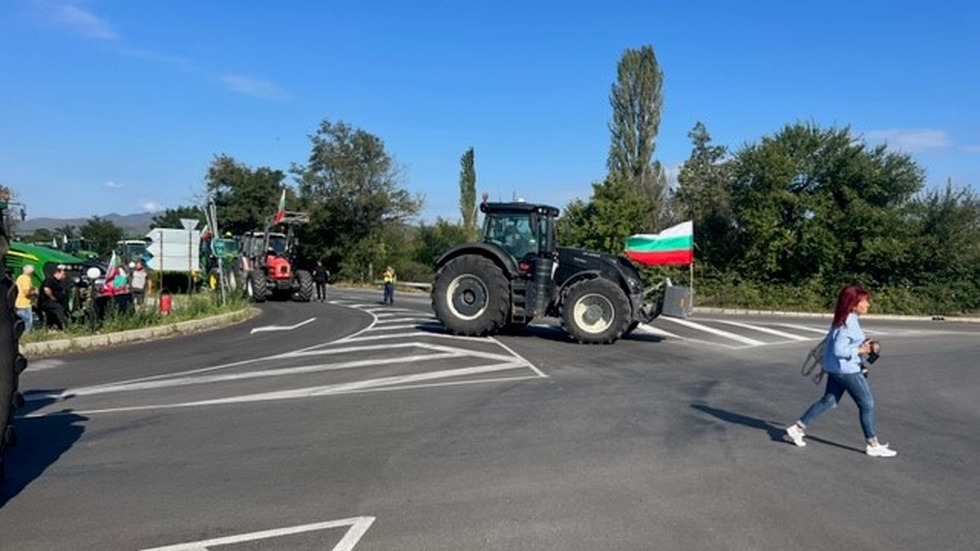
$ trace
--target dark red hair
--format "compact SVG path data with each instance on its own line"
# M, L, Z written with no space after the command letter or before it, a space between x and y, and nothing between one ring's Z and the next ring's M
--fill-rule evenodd
M832 327L839 327L845 324L848 316L862 299L870 299L870 295L868 291L856 285L848 285L841 290L838 297L833 318Z

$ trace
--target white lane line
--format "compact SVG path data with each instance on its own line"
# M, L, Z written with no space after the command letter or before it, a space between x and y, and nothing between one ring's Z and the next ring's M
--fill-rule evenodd
M776 324L776 325L793 329L810 332L826 335L829 330L826 328L821 328L799 325L783 323Z
M538 369L535 365L503 343L496 339L497 338L490 337L490 340L494 342L501 347L511 354L515 357L524 362L527 366L541 377L547 378L548 376Z
M295 355L304 357L325 355L355 351L365 351L388 350L396 348L419 348L432 351L458 354L462 356L470 356L503 361L512 361L514 356L508 355L481 351L430 343L420 342L406 342L408 343L385 344L381 344L366 346L358 346L335 349L329 349L303 352Z
M764 342L700 324L691 321L678 318L662 316L658 319L681 325L740 342L744 344L755 346L765 345Z
M813 340L811 338L772 329L765 327L728 320L714 319L710 321L721 323L752 330L774 335L798 341L802 341Z
M496 364L445 370L411 375L395 376L352 382L296 389L189 402L165 404L146 405L87 410L75 410L69 413L82 415L174 409L297 399L380 390L401 386L408 389L408 383L416 383L448 378L452 378L532 367L523 362L512 362L507 364ZM23 416L27 418L45 416L39 413ZM57 413L49 413L45 415L54 415Z
M293 330L308 324L316 320L316 318L314 317L290 326L280 326L272 325L253 328L250 332L251 335L259 332L286 331Z
M635 331L656 336L658 336L683 340L683 337L680 336L651 325L640 323L635 330Z
M145 549L142 551L206 551L212 546L222 546L287 536L310 532L350 526L341 540L333 547L333 551L351 551L360 539L377 518L369 516L361 516L347 519L268 530L193 542Z
M355 342L362 342L403 338L439 338L457 340L464 340L476 342L492 342L488 337L480 337L458 336L446 333L440 333L424 331L415 331L403 333L375 333L370 335L347 338L343 340L344 343ZM327 343L320 346L329 346L334 343Z
M384 359L369 359L329 364L322 364L231 374L175 378L171 379L85 388L68 389L56 396L62 399L81 396L87 396L110 393L147 390L223 382L229 382L252 379L295 375L396 364L411 362L428 361L462 357L468 355L458 351L454 352L406 356Z
M425 322L432 323L437 323L437 319L431 316L426 316L421 315L417 316L400 316L396 318L386 319L379 319L376 325L376 328L387 328L387 325L402 322L408 322L411 320L421 320L416 324Z
M408 323L410 324L394 325L383 325L377 324L372 327L372 332L381 331L388 331L398 329L417 329L421 327L432 328L442 328L442 324L432 323Z

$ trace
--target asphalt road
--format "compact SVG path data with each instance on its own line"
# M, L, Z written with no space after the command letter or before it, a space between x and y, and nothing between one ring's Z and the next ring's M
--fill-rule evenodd
M894 460L865 457L856 408L849 400L811 427L808 447L799 449L783 440L782 432L821 392L798 372L804 355L822 336L827 318L701 315L685 320L662 319L612 346L577 346L546 320L515 335L480 340L443 335L425 297L398 293L394 307L379 304L380 293L334 291L329 304L268 303L260 316L236 326L187 337L35 361L21 379L29 401L17 422L20 443L8 455L7 479L0 495L0 549L226 549L446 550L739 549L976 549L980 540L979 457L980 326L956 323L866 319L862 325L885 345L872 375L881 437L901 453Z

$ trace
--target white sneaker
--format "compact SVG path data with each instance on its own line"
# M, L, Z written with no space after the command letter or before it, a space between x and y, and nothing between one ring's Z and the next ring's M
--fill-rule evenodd
M801 447L805 447L807 443L803 440L805 435L803 430L801 429L795 423L785 429L786 433L796 446Z
M874 457L893 457L897 455L897 451L890 449L888 444L870 445L866 445L866 455Z

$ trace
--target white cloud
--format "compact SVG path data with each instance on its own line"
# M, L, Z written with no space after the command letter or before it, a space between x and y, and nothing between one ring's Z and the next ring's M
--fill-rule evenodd
M238 74L222 74L217 77L218 81L231 91L263 99L278 101L283 101L288 99L288 94L282 89L270 82Z
M968 152L975 153L980 153L980 145L970 145L972 146L968 146L964 147L964 150Z
M149 201L144 201L139 204L139 206L144 212L148 212L152 213L157 212L164 210L163 206L156 202L151 200Z
M883 142L891 147L908 151L920 151L926 149L942 148L952 146L952 141L945 130L933 129L886 129L884 130L872 130L864 133L864 138L870 141Z
M117 35L108 21L82 6L80 1L74 0L36 0L33 5L45 24L64 29L72 33L88 38L105 40L114 39Z
M110 180L105 183L104 186L109 189L120 189L124 187L124 184L118 183L114 181Z

